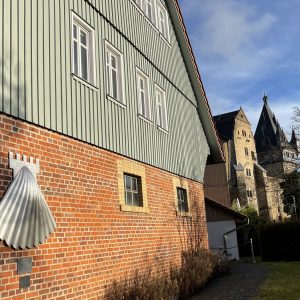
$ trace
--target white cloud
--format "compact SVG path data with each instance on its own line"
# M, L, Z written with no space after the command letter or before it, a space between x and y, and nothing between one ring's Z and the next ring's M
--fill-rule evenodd
M196 50L197 55L200 61L206 61L209 68L212 64L217 75L232 77L240 77L244 78L251 77L256 72L262 72L276 60L281 54L275 49L267 45L259 44L272 28L272 26L276 21L276 17L268 12L262 13L252 4L247 4L243 2L235 0L213 0L203 2L195 1L186 8L187 12L200 12L201 18L195 18L194 27L191 32L191 37L193 46ZM222 69L222 72L217 71Z
M202 1L192 0L188 1L182 0L181 4L184 16L188 26L188 31L198 63L204 85L213 114L219 114L239 109L241 105L249 117L254 131L263 105L262 98L264 89L270 94L270 106L285 131L289 131L294 106L300 106L300 93L299 89L300 71L299 55L300 51L300 29L298 12L300 8L300 0L275 0L269 1L233 0L210 0Z
M206 24L204 26L204 34L201 39L204 46L204 51L215 53L229 60L234 59L236 56L247 55L248 50L255 49L255 40L269 30L276 19L274 16L268 13L261 15L258 14L254 7L232 0L225 1L223 0L218 0L214 1L210 1L206 4L207 16Z

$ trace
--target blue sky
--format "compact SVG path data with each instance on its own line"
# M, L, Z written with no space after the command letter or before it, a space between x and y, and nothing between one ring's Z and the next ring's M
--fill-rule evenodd
M252 125L252 129L254 134L262 106L262 97L265 91L269 98L269 104L285 131L290 133L290 127L293 107L300 106L300 23L299 19L300 7L300 0L183 0L179 0L180 5L189 36L212 111L214 115L236 110L242 106Z

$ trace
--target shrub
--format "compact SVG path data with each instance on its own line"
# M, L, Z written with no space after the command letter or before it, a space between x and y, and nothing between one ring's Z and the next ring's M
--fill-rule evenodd
M212 276L212 278L217 278L229 274L231 269L230 268L229 262L227 258L227 257L220 255L212 255L212 257L214 268Z
M134 277L129 279L127 278L120 282L114 281L112 285L107 288L105 295L105 300L157 300L174 300L178 299L179 294L178 285L176 280L172 280L169 276L165 274L161 276L151 274L153 273L149 270L143 274L135 273Z
M204 287L205 285L212 276L214 268L214 264L212 264L217 262L211 258L214 256L205 250L200 249L196 251L190 251L183 254L182 260L182 264L181 268L176 271L178 272L171 272L171 278L175 278L178 283L180 296L179 299L186 299L193 294L198 290Z
M293 261L300 260L300 233L300 222L292 222L290 223L282 223L268 224L261 226L260 231L260 235L261 255L263 260L268 261Z
M135 276L131 279L126 278L124 281L118 282L114 281L112 285L107 288L105 298L107 300L113 300L117 299L124 300L168 300L187 299L197 291L204 287L207 282L213 277L229 272L228 262L222 258L214 255L205 250L200 249L200 250L185 252L182 257L182 263L181 267L171 267L170 274L165 273L162 275L153 275L150 269L144 274L135 273Z

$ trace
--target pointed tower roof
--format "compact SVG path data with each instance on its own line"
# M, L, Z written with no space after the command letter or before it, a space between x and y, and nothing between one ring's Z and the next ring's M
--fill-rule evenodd
M254 136L256 144L257 152L263 151L270 147L282 146L288 143L285 135L279 123L274 114L271 110L269 106L269 99L267 95L263 95L263 102L264 102L262 110L256 130Z
M296 133L294 129L292 129L292 133L290 143L297 151L298 149L298 145L299 141L297 137Z

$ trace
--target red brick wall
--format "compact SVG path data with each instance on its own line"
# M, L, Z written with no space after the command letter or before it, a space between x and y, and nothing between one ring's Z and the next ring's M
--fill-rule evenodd
M13 151L40 159L40 171L38 182L56 221L57 228L44 244L34 249L19 251L8 248L0 240L0 299L102 299L106 286L114 279L119 279L137 269L145 270L150 266L155 269L167 268L172 264L179 264L182 251L186 249L188 234L186 223L191 219L176 216L173 186L173 174L145 165L148 201L150 214L127 212L120 211L118 192L117 159L127 159L116 154L0 114L0 197L2 197L12 178L12 172L8 167L8 152ZM194 228L198 228L204 248L208 246L205 219L205 214L202 184L189 180L190 199L194 217ZM19 290L19 277L16 270L16 259L20 257L33 257L33 267L30 288Z

